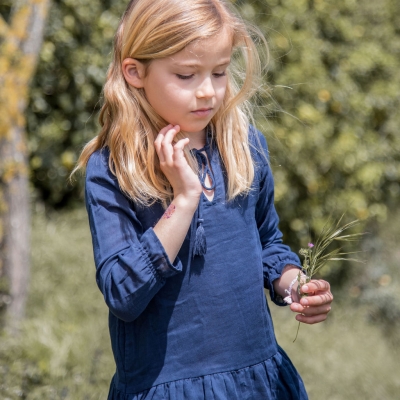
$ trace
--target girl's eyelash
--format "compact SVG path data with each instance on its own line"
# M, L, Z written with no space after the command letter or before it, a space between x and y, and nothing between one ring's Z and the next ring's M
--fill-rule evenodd
M184 79L189 79L194 76L192 75L184 75L176 74L176 75L179 79L186 80Z
M184 75L176 74L176 75L179 79L186 80L192 78L194 76L193 74L189 75ZM213 75L218 78L221 77L225 76L226 74L225 70L224 72L220 73L214 73Z

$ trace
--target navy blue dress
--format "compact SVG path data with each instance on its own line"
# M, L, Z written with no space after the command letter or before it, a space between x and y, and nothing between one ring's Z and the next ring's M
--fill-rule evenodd
M86 176L86 201L93 243L97 283L109 308L109 326L116 371L111 383L108 400L209 400L308 399L302 380L286 355L276 342L273 326L263 288L268 288L272 301L283 306L283 300L274 293L272 282L280 276L285 264L299 265L299 259L282 241L282 235L278 228L278 219L273 202L273 180L270 168L262 153L267 154L265 137L251 127L249 133L253 157L256 162L256 172L250 195L237 197L233 202L226 202L226 181L223 167L217 147L208 137L204 150L209 156L216 186L213 200L209 201L203 193L199 203L207 244L206 255L193 256L193 241L199 213L193 217L192 224L176 259L172 263L152 229L165 211L159 203L149 207L141 207L129 200L122 192L108 165L109 154L107 148L95 152L88 162Z

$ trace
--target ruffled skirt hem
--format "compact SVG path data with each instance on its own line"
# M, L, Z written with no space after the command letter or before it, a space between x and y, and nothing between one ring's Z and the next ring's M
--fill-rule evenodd
M257 364L236 370L189 378L159 384L139 393L124 393L118 390L112 382L111 385L108 400L266 400L307 400L308 398L301 378L284 351L280 347L278 351L273 357Z

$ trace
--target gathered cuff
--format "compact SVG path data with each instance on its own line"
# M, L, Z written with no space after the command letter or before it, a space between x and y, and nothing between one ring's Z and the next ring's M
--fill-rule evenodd
M141 237L140 241L143 249L146 254L146 256L149 261L148 265L155 275L159 275L163 279L173 276L182 271L182 263L177 256L172 264L162 244L152 228L149 228Z
M269 290L270 296L272 302L279 306L285 306L288 304L284 301L283 297L276 293L273 285L274 281L280 278L284 269L287 265L291 265L300 269L301 269L298 259L285 256L285 258L276 260L273 266L268 267L264 266L264 286Z

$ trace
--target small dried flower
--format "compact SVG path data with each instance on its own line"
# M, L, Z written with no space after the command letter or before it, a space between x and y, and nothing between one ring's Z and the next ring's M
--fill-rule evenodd
M341 248L333 250L326 254L326 250L333 241L356 241L365 233L360 233L343 235L342 233L358 224L360 220L355 220L342 226L340 224L344 216L344 213L335 225L330 218L323 228L320 236L315 242L315 246L312 242L308 243L308 248L299 250L299 254L304 257L302 268L298 276L298 293L302 298L308 295L301 293L301 288L304 284L309 282L318 270L319 271L328 261L336 261L343 260L360 262L360 260L352 258L348 258L347 255L357 253L341 252ZM297 331L294 341L297 339L297 335L299 330L300 322L299 323ZM306 279L302 279L304 273L306 275Z

